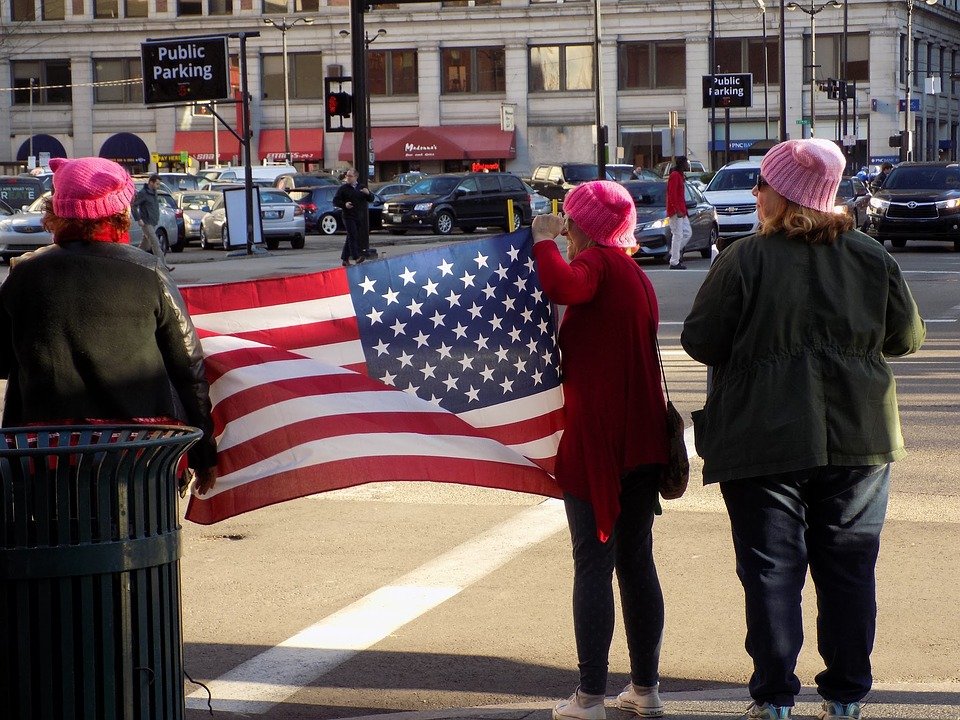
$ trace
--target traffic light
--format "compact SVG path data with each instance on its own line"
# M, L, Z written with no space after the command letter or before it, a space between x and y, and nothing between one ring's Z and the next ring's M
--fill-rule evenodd
M899 148L902 146L903 136L902 130L899 134L895 135L889 137L889 146L892 148Z
M331 117L342 117L347 118L351 117L353 106L353 102L352 95L348 93L340 91L341 92L329 92L326 97L327 114Z
M833 78L828 78L826 84L826 93L829 99L837 99L838 94L837 85L837 80Z

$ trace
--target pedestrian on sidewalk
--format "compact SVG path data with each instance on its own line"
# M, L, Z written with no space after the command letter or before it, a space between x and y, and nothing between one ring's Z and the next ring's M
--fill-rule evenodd
M809 568L818 599L817 641L826 668L816 676L823 720L859 720L862 701L873 685L870 660L876 625L875 570L887 502L891 462L905 455L893 374L885 358L916 353L925 338L925 326L896 261L873 239L854 229L852 217L832 212L846 159L834 143L819 138L781 142L765 154L754 190L761 225L758 234L739 241L722 252L709 271L684 324L680 342L691 357L713 368L713 384L703 410L694 413L697 449L704 460L704 483L718 482L730 517L737 571L746 595L746 648L753 661L748 718L767 720L789 718L801 684L794 671L802 643L801 591Z
M0 287L0 377L7 380L2 425L119 423L188 424L202 429L204 437L188 451L189 466L197 473L197 492L204 495L217 481L215 438L201 344L178 288L162 268L162 260L129 246L129 204L136 191L128 172L111 160L91 158L50 159L56 190L44 207L43 227L53 234L53 244L22 257Z
M164 252L160 245L156 232L156 227L160 222L160 207L157 193L161 180L158 174L152 174L145 185L136 194L131 204L131 211L134 221L138 223L142 231L142 236L139 247L151 253L160 260L161 264L168 272L171 268L166 264Z
M653 556L652 526L658 506L658 475L668 458L665 404L655 343L659 309L652 285L631 256L637 249L633 233L636 225L635 203L625 188L615 182L597 181L580 184L566 195L563 206L567 218L544 214L533 219L533 253L544 292L551 301L567 306L559 331L563 381L565 428L558 450L555 476L562 489L573 549L574 572L573 613L580 682L574 694L554 708L553 720L604 720L609 651L614 629L613 572L616 568L630 660L631 681L618 697L619 707L646 718L664 714L658 692L660 652L664 613L663 597ZM569 264L562 259L554 238L566 235Z
M692 237L692 230L686 204L686 173L691 169L688 159L684 156L679 156L668 178L666 208L671 234L670 269L686 270L686 266L682 264L683 249Z
M363 229L369 224L362 221L361 213L368 213L368 205L372 197L369 188L359 186L357 169L351 167L346 171L344 181L338 189L332 201L335 206L341 208L346 229L346 237L341 255L342 265L347 266L351 263L362 263L366 258L364 251L368 245L368 239L363 233Z

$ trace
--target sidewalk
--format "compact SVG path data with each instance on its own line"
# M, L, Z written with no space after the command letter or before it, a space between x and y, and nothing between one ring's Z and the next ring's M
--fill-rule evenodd
M960 720L960 683L931 684L904 684L877 685L866 700L863 709L863 720ZM733 720L743 716L750 700L745 688L741 690L711 690L692 692L660 693L665 705L665 717L674 720L705 720L709 718L725 718ZM420 712L409 712L352 717L348 720L551 720L551 711L556 701L538 703L525 703ZM821 700L813 688L803 687L793 714L794 718L817 718ZM606 703L608 720L629 720L638 716L616 709L616 697L608 697Z

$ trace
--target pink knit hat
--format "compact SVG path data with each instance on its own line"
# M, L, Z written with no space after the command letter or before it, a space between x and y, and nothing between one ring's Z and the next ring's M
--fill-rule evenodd
M599 245L618 247L629 247L637 244L633 234L636 226L636 210L634 200L626 189L618 183L598 180L581 184L568 192L563 202L563 210L566 215L570 216L592 241Z
M135 194L135 187L129 173L113 161L97 157L86 157L74 159L52 158L49 163L53 173L53 209L58 217L91 220L104 218L124 212Z
M824 212L831 212L835 205L836 192L846 164L844 156L835 143L817 138L790 140L777 144L766 153L761 163L760 175L781 196L802 206Z

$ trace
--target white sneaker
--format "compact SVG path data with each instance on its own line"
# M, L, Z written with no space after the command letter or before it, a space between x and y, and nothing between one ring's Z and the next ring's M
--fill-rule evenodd
M593 695L582 693L579 689L569 698L558 703L553 710L552 715L553 720L605 720L606 718L603 695Z
M641 717L661 717L664 713L664 708L658 693L659 684L647 687L637 686L630 682L618 696L617 700L618 706L621 710L632 712Z

